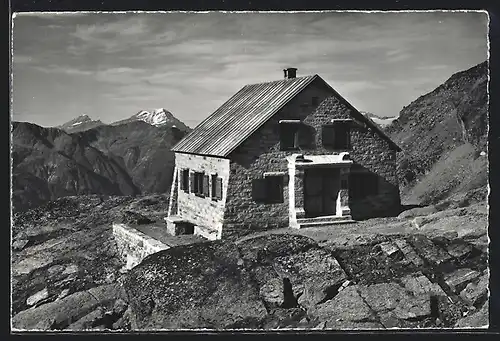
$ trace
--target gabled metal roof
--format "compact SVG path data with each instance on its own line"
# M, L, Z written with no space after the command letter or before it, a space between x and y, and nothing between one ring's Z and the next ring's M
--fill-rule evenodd
M318 75L313 75L263 83L246 85L214 112L199 124L187 135L173 147L172 151L185 153L226 157L237 147L266 122L292 99L314 81L318 79L342 102L352 110L352 114L369 126L388 142L391 147L398 151L402 151L383 131L364 116Z
M313 75L263 83L246 85L214 112L197 126L177 144L171 149L175 152L179 152L226 157L238 146L308 85L319 76Z

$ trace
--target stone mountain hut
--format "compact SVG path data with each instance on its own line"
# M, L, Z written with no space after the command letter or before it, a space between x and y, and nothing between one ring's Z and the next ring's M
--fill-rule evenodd
M197 126L172 149L175 154L175 166L167 219L167 230L173 235L191 233L213 240L266 229L285 227L296 228L346 222L372 217L393 215L399 213L400 199L396 169L396 153L401 150L374 122L359 112L318 75L296 77L296 68L284 69L284 79L263 83L246 85Z

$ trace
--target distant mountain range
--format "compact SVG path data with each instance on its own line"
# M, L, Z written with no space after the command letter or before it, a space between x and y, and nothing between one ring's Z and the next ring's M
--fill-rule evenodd
M378 125L382 128L383 128L391 124L397 117L379 116L369 112L360 111L363 115Z
M167 111L163 109L150 112L142 111L128 119L110 124L105 124L99 120L92 120L88 115L81 115L58 127L48 128L25 122L12 122L12 145L13 205L15 211L21 211L60 197L85 194L134 195L142 193L168 193L172 177L174 155L169 149L175 144L191 129Z
M137 121L142 121L154 126L160 127L161 126L168 126L177 128L181 130L189 130L190 128L181 121L176 118L172 113L163 108L159 108L151 111L142 110L139 112L126 119L121 120L108 124L114 126ZM100 126L107 125L100 120L94 120L87 115L83 114L61 125L56 127L63 130L68 133L80 132Z
M174 156L170 148L192 130L164 108L150 111L141 111L127 119L109 124L82 115L58 127L44 128L34 124L22 122L13 122L12 132L13 184L13 203L15 210L24 210L62 196L88 194L129 195L155 193L168 193L171 184ZM365 111L365 116L380 126L403 150L398 156L398 172L403 201L407 203L431 204L449 198L459 197L463 200L483 200L487 193L488 173L486 149L487 131L488 97L487 92L488 68L486 61L467 70L454 74L444 83L431 92L421 96L404 108L397 117L381 117Z

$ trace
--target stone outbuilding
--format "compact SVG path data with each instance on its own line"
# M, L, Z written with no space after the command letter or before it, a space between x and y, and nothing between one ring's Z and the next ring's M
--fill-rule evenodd
M197 234L212 240L267 229L284 227L297 228L316 225L348 222L372 217L396 215L400 209L400 198L396 166L396 153L402 150L370 119L358 111L318 75L296 77L296 68L284 69L285 79L263 83L246 85L173 147L175 155L175 165L167 225L171 234Z

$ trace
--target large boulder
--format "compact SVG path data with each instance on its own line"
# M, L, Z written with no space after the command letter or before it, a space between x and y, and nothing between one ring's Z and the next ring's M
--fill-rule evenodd
M132 327L137 329L176 328L210 328L214 329L235 328L260 328L272 325L269 321L270 315L275 316L277 311L288 311L287 309L311 308L318 304L335 296L339 288L346 280L347 276L335 258L327 251L320 248L312 239L294 235L270 235L257 237L236 243L229 241L208 242L195 245L175 247L149 256L139 265L126 274L125 287L129 297L134 322Z
M158 329L203 328L219 329L239 327L258 327L267 314L265 307L259 296L259 291L253 284L251 275L245 268L235 243L209 242L192 245L172 248L146 257L142 263L132 269L126 276L124 283L131 309L133 329Z

